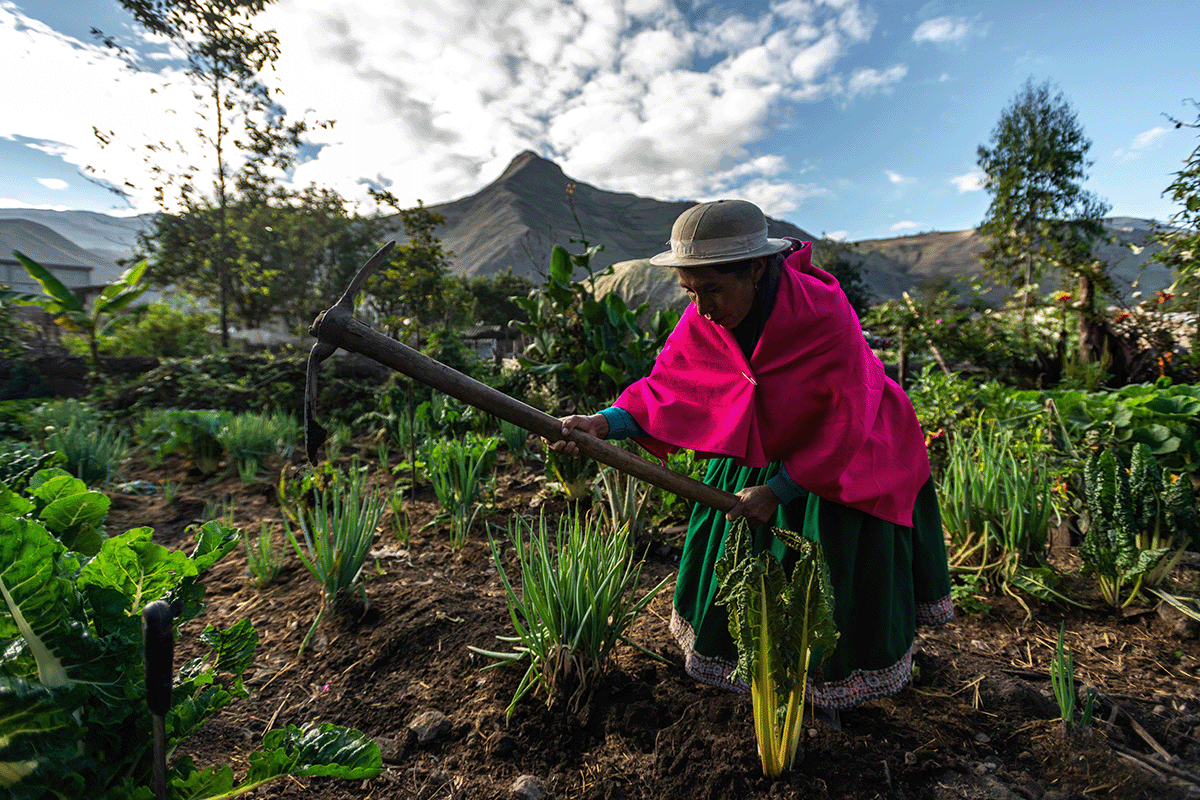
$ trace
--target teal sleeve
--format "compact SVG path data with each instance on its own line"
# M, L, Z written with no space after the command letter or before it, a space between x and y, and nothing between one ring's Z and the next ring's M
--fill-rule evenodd
M599 412L608 421L609 430L604 438L610 440L619 440L646 436L647 434L628 412L618 407L613 406Z
M805 495L805 490L796 484L782 468L776 476L767 481L767 485L777 497L781 504L785 505Z

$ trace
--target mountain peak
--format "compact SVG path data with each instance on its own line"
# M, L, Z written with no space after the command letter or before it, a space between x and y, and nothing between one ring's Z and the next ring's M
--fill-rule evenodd
M540 156L531 150L524 150L513 159L495 183L505 183L516 179L527 180L532 173L560 180L565 180L566 176L557 164Z

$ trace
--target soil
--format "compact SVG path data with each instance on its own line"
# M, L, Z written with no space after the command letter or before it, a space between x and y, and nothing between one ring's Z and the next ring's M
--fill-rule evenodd
M505 710L525 670L516 666L480 671L489 661L467 648L508 649L495 638L512 633L507 607L481 524L460 551L452 551L446 526L426 526L438 508L429 489L419 487L399 525L386 515L369 562L368 607L352 594L323 622L306 652L296 654L320 604L317 586L293 552L275 582L261 588L250 583L241 547L218 564L206 576L208 610L181 630L175 665L201 652L197 636L208 623L222 628L248 616L260 634L259 654L247 676L252 695L223 710L180 748L200 765L229 764L240 775L266 729L290 723L330 722L358 729L379 742L385 769L374 779L290 778L256 790L258 798L485 798L540 797L580 800L778 798L880 798L929 799L1200 798L1200 649L1194 624L1144 603L1118 615L1104 609L1070 549L1056 552L1071 595L1094 608L1028 601L1030 613L1008 596L981 598L992 608L918 634L915 683L897 695L841 712L841 730L819 722L806 727L797 766L775 782L761 776L748 697L701 685L687 677L667 625L680 534L667 531L639 544L647 558L642 580L647 587L668 576L668 585L632 630L632 638L662 660L623 645L583 708L548 707L542 695L526 696L506 723ZM282 542L275 475L246 486L234 475L211 480L174 456L154 469L135 461L123 474L124 480L174 485L175 495L111 492L110 533L148 524L162 545L188 549L194 525L212 504L226 503L237 523L255 534L265 520ZM1059 627L1064 622L1079 681L1097 692L1094 728L1083 739L1065 734L1047 673ZM565 511L563 503L546 495L540 465L501 456L493 524L510 516ZM425 712L439 712L450 721L425 742L408 727ZM1199 573L1194 560L1175 570L1173 588L1196 594Z

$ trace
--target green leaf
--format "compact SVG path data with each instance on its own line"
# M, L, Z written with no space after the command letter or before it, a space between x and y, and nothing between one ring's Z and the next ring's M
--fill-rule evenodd
M41 286L47 297L58 304L64 312L84 312L84 308L78 299L48 270L19 252L13 250L14 254L29 275Z
M200 636L200 640L214 651L216 657L213 669L218 673L226 673L239 677L253 662L259 639L257 632L248 619L243 619L227 630L221 631L211 625L207 626Z
M378 745L360 732L326 723L314 728L303 729L289 724L286 728L269 731L264 737L262 751L251 754L249 771L245 783L258 783L287 774L306 776L329 776L360 780L372 778L382 772L382 762Z
M195 563L183 553L172 551L151 541L152 529L143 526L106 540L97 556L84 567L77 582L83 590L112 589L123 598L126 613L136 617L146 604L162 598L184 578L197 576L198 572Z

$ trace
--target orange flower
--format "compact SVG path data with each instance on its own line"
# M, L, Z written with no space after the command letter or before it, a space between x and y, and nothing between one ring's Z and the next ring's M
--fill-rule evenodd
M1156 292L1159 304L1164 303L1171 299L1175 296L1173 293L1161 290L1159 290Z
M1122 311L1116 316L1115 321L1117 323L1121 323L1131 318L1131 313L1124 311Z
M1073 296L1070 292L1061 290L1056 292L1052 295L1055 302L1064 305L1070 302Z

